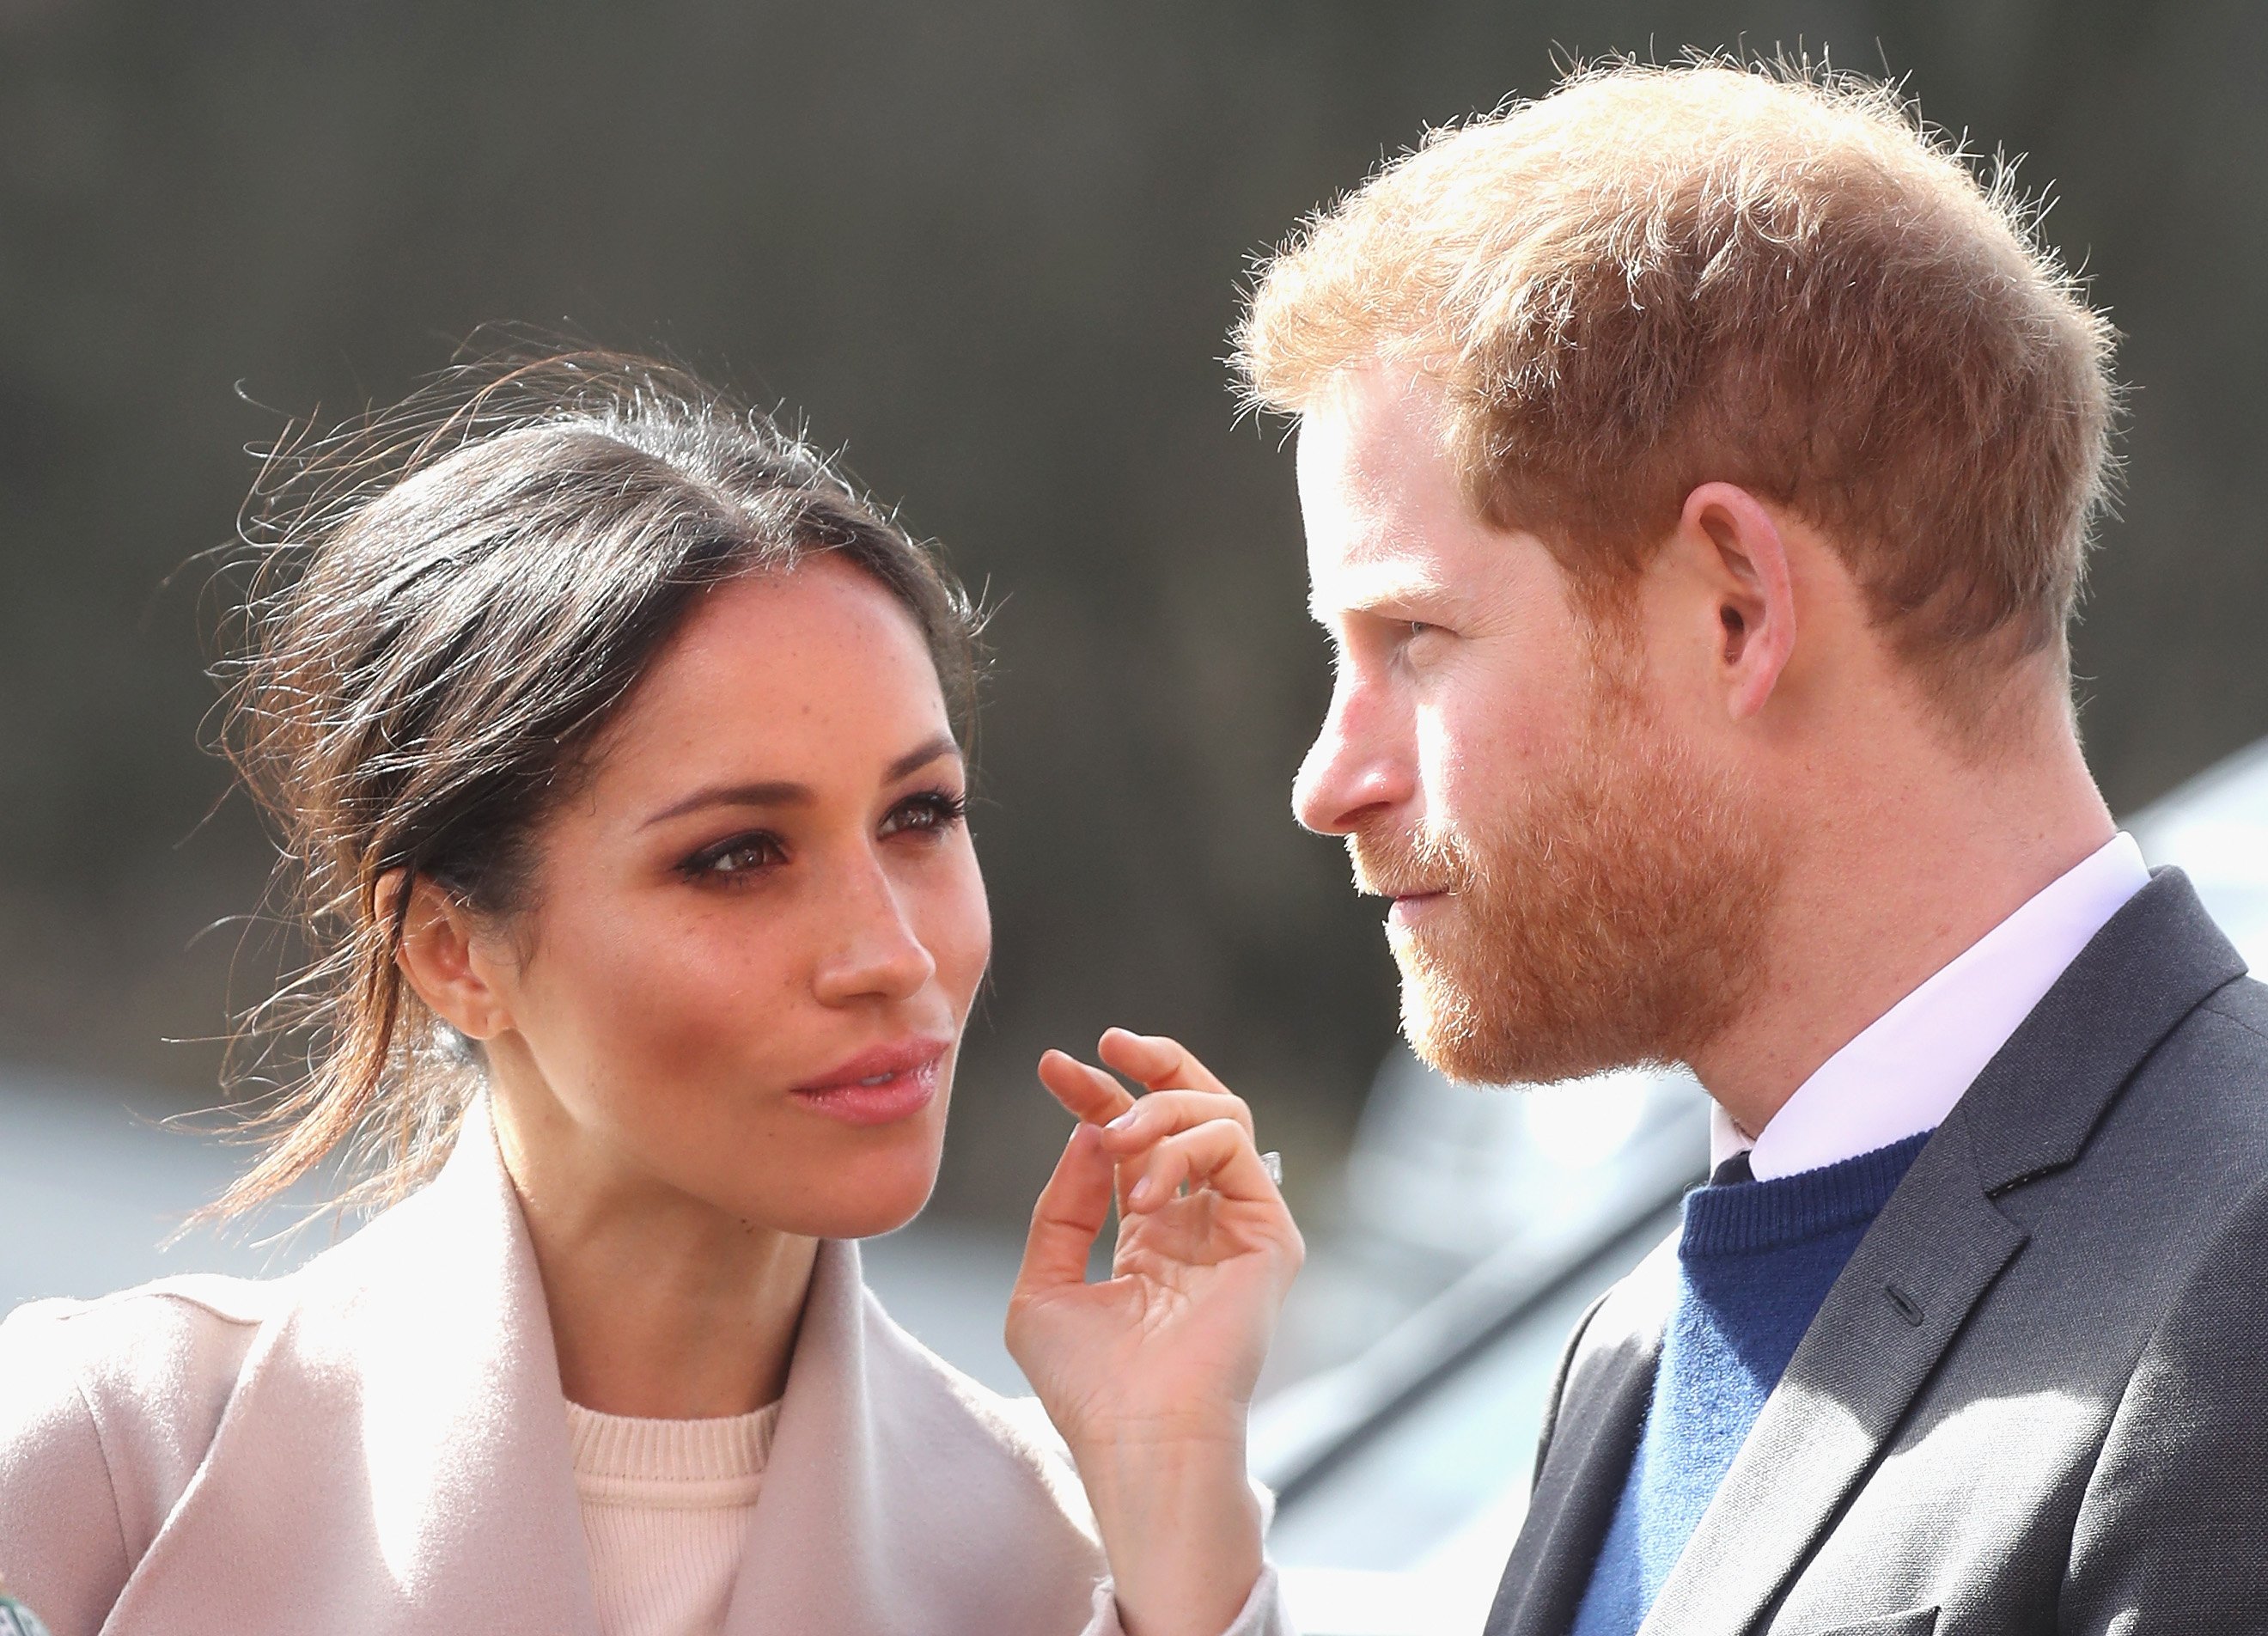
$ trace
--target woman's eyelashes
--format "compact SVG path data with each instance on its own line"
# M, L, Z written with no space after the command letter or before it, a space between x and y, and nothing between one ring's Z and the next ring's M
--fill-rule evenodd
M957 791L941 788L917 792L896 804L884 822L883 834L933 833L950 829L965 822L967 812L966 794Z
M698 882L740 881L773 870L791 861L787 840L771 830L750 830L727 836L696 850L678 866L679 873ZM966 794L940 787L911 794L895 803L882 819L878 833L881 838L903 837L918 840L949 831L966 822Z
M679 866L680 872L692 880L708 881L740 879L786 861L786 851L780 838L769 831L752 831L735 835L697 850Z

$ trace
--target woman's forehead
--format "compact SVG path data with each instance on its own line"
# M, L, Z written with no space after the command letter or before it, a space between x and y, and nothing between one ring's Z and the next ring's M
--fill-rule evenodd
M643 785L701 782L733 764L750 777L873 777L917 743L949 733L948 713L932 658L913 616L889 590L849 564L821 556L788 571L738 578L706 591L641 679L599 746L599 777Z

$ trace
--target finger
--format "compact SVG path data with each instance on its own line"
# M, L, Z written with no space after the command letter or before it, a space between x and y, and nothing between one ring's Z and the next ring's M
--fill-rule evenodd
M1099 1053L1104 1064L1154 1091L1174 1088L1187 1088L1229 1094L1228 1087L1178 1042L1167 1036L1138 1035L1120 1028L1106 1031L1099 1043Z
M1220 1118L1165 1139L1152 1152L1140 1178L1126 1195L1127 1209L1145 1213L1174 1200L1184 1183L1194 1189L1208 1187L1231 1199L1280 1203L1280 1195L1260 1160L1248 1134L1233 1121Z
M1051 1050L1043 1054L1037 1067L1042 1082L1070 1112L1085 1122L1101 1124L1118 1116L1134 1105L1135 1098L1112 1075L1058 1050Z
M1167 1137L1218 1118L1232 1119L1249 1134L1253 1129L1251 1114L1241 1100L1230 1094L1189 1090L1164 1090L1145 1095L1103 1129L1104 1145L1123 1161Z
M1067 1284L1084 1283L1092 1246L1108 1219L1114 1191L1115 1170L1092 1125L1082 1124L1075 1127L1060 1160L1035 1205L1012 1299Z

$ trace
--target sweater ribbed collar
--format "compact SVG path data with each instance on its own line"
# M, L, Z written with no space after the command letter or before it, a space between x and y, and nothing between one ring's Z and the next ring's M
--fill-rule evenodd
M1928 1138L1927 1131L1892 1144L1827 1166L1769 1180L1713 1183L1691 1190L1683 1201L1683 1227L1677 1253L1683 1261L1749 1254L1801 1243L1867 1223L1880 1212Z

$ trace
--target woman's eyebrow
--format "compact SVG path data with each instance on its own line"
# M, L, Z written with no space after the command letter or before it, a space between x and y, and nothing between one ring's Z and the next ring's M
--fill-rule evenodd
M771 780L707 786L645 819L641 827L648 827L702 809L721 806L751 807L807 805L814 799L810 786L794 781ZM960 757L960 748L950 734L941 734L895 760L885 770L884 782L892 784L943 757Z
M809 786L790 781L765 781L705 787L647 818L640 827L647 827L704 808L722 806L758 807L809 804L813 798Z
M884 782L896 782L933 762L948 756L958 759L961 754L959 745L949 733L941 733L895 761L887 770Z

